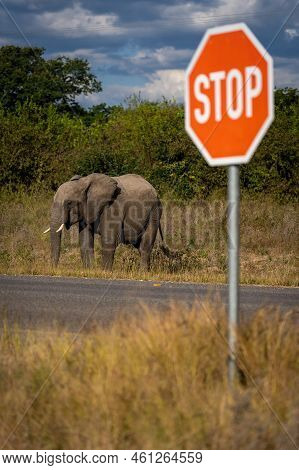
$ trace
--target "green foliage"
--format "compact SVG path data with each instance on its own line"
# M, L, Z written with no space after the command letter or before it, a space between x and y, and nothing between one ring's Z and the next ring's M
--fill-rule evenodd
M299 93L297 89L286 88L275 90L275 119L267 134L258 148L254 157L250 163L241 167L241 172L242 186L251 192L256 193L270 193L275 195L280 198L295 199L298 194L298 147L299 115Z
M113 110L106 121L101 127L101 144L91 157L81 159L79 164L80 172L97 171L105 171L113 175L128 172L135 172L141 174L154 184L162 194L179 199L191 199L207 196L214 192L222 193L226 190L227 178L225 168L210 168L206 163L184 130L184 111L183 106L170 101L155 103L143 101L134 96L128 103L127 107L119 107ZM298 125L299 107L298 90L294 89L276 90L275 96L276 100L275 120L250 163L241 167L241 187L251 194L268 193L280 198L295 199L297 194L298 170Z
M72 59L63 56L47 60L43 58L44 48L19 47L11 45L9 46L4 46L0 48L0 102L4 110L16 110L19 104L23 104L29 100L33 103L42 106L55 105L63 112L71 112L79 114L83 113L84 111L75 100L78 95L101 91L101 84L90 71L90 66L86 60L77 58Z
M106 123L108 120L112 112L121 107L119 106L110 106L105 103L100 103L102 104L95 105L90 108L82 114L83 120L86 125L89 126L94 123Z
M28 187L41 185L53 189L75 173L86 174L93 172L101 172L113 175L128 173L139 173L150 181L164 197L187 200L207 197L212 194L225 192L227 180L226 168L210 168L206 163L184 130L184 107L172 101L164 101L156 103L141 100L134 96L125 106L110 107L104 104L96 106L76 117L61 113L54 105L42 107L27 101L12 111L0 110L0 173L1 184L14 188L22 185ZM284 89L275 91L276 104L275 120L250 163L241 167L241 183L243 191L252 194L270 194L279 199L295 200L297 196L298 178L298 141L299 95L297 89Z
M84 173L91 170L98 171L106 171L113 175L123 173L134 172L142 175L154 184L162 194L167 194L179 199L191 199L199 195L207 196L215 189L216 184L225 185L224 171L220 169L213 170L206 165L184 130L184 110L182 106L170 101L155 103L140 101L133 96L126 107L118 107L112 111L107 122L101 126L101 144L91 157L84 156L79 163L79 172Z
M82 122L78 119L72 119L66 115L60 115L52 105L46 109L41 108L31 103L26 103L22 106L18 106L15 112L5 112L0 108L0 136L1 140L0 151L0 184L15 189L21 186L26 188L44 185L54 189L66 179L73 170L74 160L77 151L84 146L87 136Z

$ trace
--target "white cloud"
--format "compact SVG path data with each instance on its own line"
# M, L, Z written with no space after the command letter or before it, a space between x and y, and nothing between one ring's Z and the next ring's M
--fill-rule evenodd
M51 55L54 55L52 56L63 55L70 57L79 57L86 58L91 63L93 67L101 68L105 70L114 67L121 71L131 74L143 73L147 70L152 69L160 69L164 66L166 70L174 67L177 63L181 61L187 64L192 56L193 52L191 49L176 49L171 46L167 46L157 49L142 49L138 51L133 55L122 55L103 53L93 49L82 48L71 51L62 51Z
M158 70L148 77L149 79L147 83L143 86L141 90L141 95L151 100L158 100L162 97L169 98L169 99L174 98L179 101L182 101L184 96L184 70L178 69L173 69L171 70Z
M299 36L299 28L288 28L290 29L286 29L285 32L287 34L288 38L292 40L293 39Z
M82 7L81 3L76 3L72 6L61 11L51 12L46 12L38 15L38 19L41 25L49 30L62 33L66 36L75 38L94 35L101 36L128 34L133 37L158 35L160 30L177 30L181 31L188 30L204 31L210 26L223 22L234 22L243 21L244 18L253 18L257 23L259 20L258 12L262 11L265 16L265 8L261 0L223 0L211 5L208 3L184 2L177 4L165 5L162 1L160 5L153 5L153 9L159 14L153 21L137 20L133 17L123 25L120 25L120 19L116 13L96 14ZM147 57L147 50L142 51ZM160 59L157 51L156 60ZM173 52L169 49L170 57ZM162 54L165 47L161 48ZM135 59L141 59L141 55Z
M103 85L103 92L90 94L85 96L81 95L78 99L78 101L82 106L89 107L103 103L108 103L109 105L120 104L124 103L125 99L129 97L134 94L138 94L142 87L130 86L126 85L114 84Z
M6 45L11 44L11 40L7 39L3 37L0 37L0 46L2 46Z
M125 99L134 94L141 94L141 98L156 101L160 100L164 97L168 99L174 98L179 102L183 102L184 92L184 70L178 69L173 69L169 70L159 70L147 76L147 81L143 86L111 85L104 86L104 90L100 97L101 101L117 103L123 102ZM90 98L93 105L99 97L94 96Z
M111 67L113 65L119 65L119 60L116 58L106 53L102 53L94 49L82 48L80 49L76 49L73 51L62 51L51 54L51 56L55 57L59 55L63 55L72 58L85 58L90 62L92 66L107 68Z
M82 7L80 3L76 3L70 8L65 8L64 10L52 12L46 12L36 15L36 19L39 25L48 30L57 33L61 33L67 37L75 38L87 36L104 36L119 35L127 32L127 30L117 25L119 18L116 14L112 13L102 14L95 14L88 10Z
M233 0L224 0L211 6L207 3L198 3L190 2L161 7L161 18L170 23L173 21L173 26L187 29L206 30L208 27L220 22L237 22L245 16L256 15L260 1L258 0Z
M274 80L275 86L282 87L294 87L299 88L299 77L298 73L299 67L299 58L292 58L274 57Z
M154 101L159 100L163 97L170 99L174 98L179 102L183 102L184 96L184 70L180 69L170 69L168 70L158 70L151 74L147 75L147 82L142 86L134 86L111 84L103 87L103 92L99 94L95 94L80 98L81 105L90 106L102 102L106 102L110 104L116 104L122 102L131 95L141 93L142 98ZM275 86L280 87L295 87L299 88L299 78L298 74L299 64L299 58L290 59L279 57L274 57L274 64L275 68L274 77Z
M90 107L94 105L97 105L104 102L108 102L107 101L103 95L103 93L93 93L91 94L85 95L81 95L77 100L80 104L81 105L85 107Z
M152 101L159 101L164 97L168 99L172 99L174 98L179 102L183 102L184 92L184 70L178 69L173 69L171 70L159 70L148 76L148 81L142 86L134 86L113 84L104 86L103 88L103 92L80 97L79 102L83 105L88 107L102 102L106 102L110 104L124 103L125 99L134 94L141 94L141 99L148 99Z
M166 67L177 62L177 61L190 59L192 55L192 50L186 49L176 49L172 46L168 46L160 48L154 50L148 49L144 49L139 51L132 57L128 58L132 64L140 66L144 65L149 66L157 66L157 65Z

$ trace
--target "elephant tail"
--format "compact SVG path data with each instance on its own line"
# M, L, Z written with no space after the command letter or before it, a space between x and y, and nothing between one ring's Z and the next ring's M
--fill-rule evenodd
M164 238L161 226L161 223L159 223L159 232L161 239L159 246L162 251L164 255L171 259L178 259L179 257L179 253L176 251L172 250L168 247L164 241Z

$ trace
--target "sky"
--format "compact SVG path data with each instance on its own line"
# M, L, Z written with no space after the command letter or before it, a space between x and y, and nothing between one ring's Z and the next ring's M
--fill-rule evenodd
M291 86L299 88L299 11L298 0L196 0L192 1L164 0L0 0L0 46L8 44L44 47L46 57L54 57L58 55L86 58L91 65L92 71L102 83L103 91L98 94L89 95L80 99L81 104L88 107L105 101L109 105L123 103L126 98L135 93L145 99L158 100L164 97L182 102L184 94L184 72L205 31L210 27L227 24L245 22L274 58L274 82L277 87Z

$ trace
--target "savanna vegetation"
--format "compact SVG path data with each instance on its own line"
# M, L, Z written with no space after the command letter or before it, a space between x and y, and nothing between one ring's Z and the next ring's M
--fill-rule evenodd
M120 319L104 330L94 326L91 319L74 343L73 336L61 330L46 332L21 332L2 323L3 333L0 337L1 400L0 405L0 440L2 449L230 449L294 449L298 444L298 413L299 407L298 384L298 320L292 314L282 315L270 310L259 310L239 331L238 362L240 378L232 392L227 383L226 365L227 355L225 314L221 307L217 308L204 304L188 309L173 307L163 316L151 312Z
M91 72L89 65L85 60L60 57L48 60L43 57L44 50L6 46L0 49L0 62L8 73L0 74L0 183L1 222L0 271L7 272L82 274L73 235L66 235L66 243L60 269L53 271L49 262L47 237L42 237L41 233L48 225L51 198L59 185L75 174L85 175L94 172L102 172L112 176L127 173L138 173L150 181L158 190L164 202L164 228L168 243L182 250L179 261L168 262L156 251L151 276L200 281L224 281L226 261L225 238L225 198L227 179L226 168L209 168L185 132L183 106L173 101L148 102L135 95L119 106L98 105L86 111L75 100L82 94L101 90L101 84ZM275 120L250 163L241 167L242 210L241 234L242 240L242 282L296 285L295 265L298 189L298 140L299 96L298 89L275 90ZM115 276L135 276L137 271L135 252L122 247L118 252ZM98 270L91 270L90 275L105 276ZM122 264L122 256L130 261Z
M79 252L78 237L78 229L75 225L68 231L64 231L61 258L57 269L51 266L49 234L42 234L49 223L52 192L28 194L22 190L16 193L0 194L0 272L12 274L40 274L124 278L151 279L205 282L225 282L227 265L226 202L224 198L218 197L184 203L173 202L165 200L162 221L162 226L167 244L177 253L177 257L171 260L165 257L157 244L152 256L152 270L148 273L141 273L139 268L140 258L139 253L134 248L123 245L117 248L113 273L100 270L100 244L97 238L95 244L97 266L89 270L83 270ZM283 204L268 197L261 199L243 198L241 206L241 283L296 286L298 281L296 260L298 233L298 217L297 206L293 201Z
M15 110L0 108L0 171L1 185L14 190L21 188L28 190L44 188L53 190L75 173L84 175L93 172L103 172L112 176L127 173L137 173L142 175L158 189L162 197L185 201L204 198L216 193L225 194L227 177L225 168L210 168L206 163L184 130L184 111L183 106L174 102L165 101L153 103L132 97L125 106L119 106L111 109L104 106L80 116L63 113L52 104L46 107L30 102L17 105ZM295 200L298 196L298 135L299 95L297 89L276 90L276 118L250 164L241 166L241 186L244 193L254 196L266 194L277 200Z
M119 106L98 105L86 111L76 101L80 95L101 90L101 84L92 73L86 60L61 57L45 60L42 49L5 46L0 51L0 273L19 274L43 274L126 278L165 279L205 282L224 282L226 278L226 170L209 168L184 131L184 107L174 101L148 102L136 96ZM121 318L105 328L94 323L91 316L76 337L60 328L44 331L21 331L5 319L5 312L0 315L0 442L3 449L274 449L294 449L298 443L298 319L294 313L282 314L270 309L258 311L238 328L238 360L239 376L233 391L227 384L227 326L223 307L205 303L190 309L176 305L163 314L153 311ZM174 260L167 260L157 246L153 254L151 273L140 273L138 255L134 248L118 247L114 273L103 272L97 266L85 272L80 263L76 226L64 233L63 248L59 267L55 269L50 264L48 235L41 234L48 227L51 201L58 186L74 174L85 174L101 171L112 176L132 172L142 175L157 188L163 201L164 211L162 222L166 241L178 253ZM298 235L298 138L299 94L297 89L275 90L275 120L251 162L241 167L241 282L292 286L297 285L296 254ZM101 255L96 242L96 257Z

